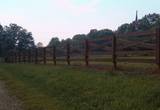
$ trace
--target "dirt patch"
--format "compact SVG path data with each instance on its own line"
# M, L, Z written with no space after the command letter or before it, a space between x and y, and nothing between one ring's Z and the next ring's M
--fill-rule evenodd
M1 81L0 82L0 110L23 110L21 106L22 104L15 96L11 96L8 91L5 87L5 83Z

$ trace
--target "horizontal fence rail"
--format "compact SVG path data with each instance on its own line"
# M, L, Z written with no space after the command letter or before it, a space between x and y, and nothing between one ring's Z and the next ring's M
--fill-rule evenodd
M145 32L132 32L124 34L118 34L116 35L120 37L123 36L133 36L131 37L138 36L155 36L156 34L156 32L152 31L149 31Z

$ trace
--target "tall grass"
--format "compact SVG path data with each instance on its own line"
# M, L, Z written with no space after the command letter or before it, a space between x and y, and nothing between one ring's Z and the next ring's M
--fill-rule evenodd
M50 65L46 65L12 64L0 64L0 78L5 81L12 93L18 97L24 104L24 108L27 110L160 110L160 76L156 75L137 74L133 75L125 74L122 71L120 74L116 73L106 72L102 72L91 69L88 69L80 67L56 66Z

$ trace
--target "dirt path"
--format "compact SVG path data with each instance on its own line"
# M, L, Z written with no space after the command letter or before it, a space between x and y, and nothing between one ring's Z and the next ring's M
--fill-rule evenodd
M14 96L10 96L6 88L5 89L5 85L1 80L0 83L0 110L22 110L20 101L15 97Z

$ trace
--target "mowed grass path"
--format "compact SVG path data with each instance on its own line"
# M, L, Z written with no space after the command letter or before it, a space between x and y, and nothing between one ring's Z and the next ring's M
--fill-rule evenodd
M102 72L80 67L57 66L49 65L42 65L12 64L0 64L0 79L6 81L7 86L13 94L20 98L23 103L26 110L160 110L160 75L147 75L141 74L131 75Z

